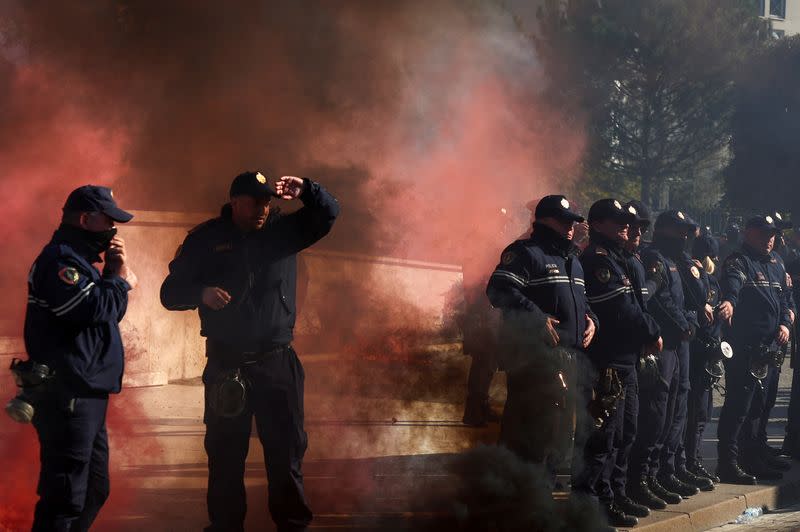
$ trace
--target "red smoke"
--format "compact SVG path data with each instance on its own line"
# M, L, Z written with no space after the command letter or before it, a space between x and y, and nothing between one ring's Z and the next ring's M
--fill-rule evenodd
M135 3L124 0L44 6L11 0L0 7L0 192L7 205L0 227L6 238L0 263L0 287L7 303L0 311L0 334L20 335L27 268L58 222L60 208L69 189L88 182L113 185L122 207L150 210L214 211L224 200L232 176L245 169L262 168L271 174L310 175L326 185L340 200L343 212L332 233L318 245L323 249L463 265L466 288L483 284L502 248L529 228L528 200L568 188L584 146L581 132L565 131L559 116L540 104L541 73L532 45L508 13L492 2L420 1L386 3L367 0L343 3L246 0L233 5L185 0L165 3ZM363 262L321 288L316 296L322 323L308 347L363 357L414 360L409 354L438 335L436 319L418 310L418 298L440 298L442 294L417 294L375 275L373 263ZM123 435L137 415L117 410L112 397L111 430ZM119 484L114 484L110 507L132 501ZM1 467L15 468L15 454L4 453ZM444 383L433 378L418 386L437 391ZM119 438L111 453L125 452L127 442Z

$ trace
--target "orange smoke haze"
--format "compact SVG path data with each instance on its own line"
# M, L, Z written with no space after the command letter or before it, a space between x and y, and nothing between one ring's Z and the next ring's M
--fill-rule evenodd
M164 3L102 0L80 3L36 3L8 0L0 4L0 186L5 208L0 224L4 240L0 262L0 286L6 303L0 307L0 335L20 335L28 267L57 225L63 200L72 188L87 183L111 185L123 209L213 212L225 201L231 178L242 170L259 168L271 175L306 175L317 179L339 198L343 212L332 233L318 245L319 249L464 266L465 288L483 284L505 245L530 229L529 200L568 188L585 144L580 131L566 130L559 116L539 103L544 82L532 45L501 3L452 0L391 2L245 1L227 5L212 1L179 0ZM399 289L374 276L367 261L325 289L326 320L313 347L364 356L384 349L400 355L434 334L431 323ZM127 414L114 410L108 421L124 424ZM443 384L439 378L418 385L433 391Z

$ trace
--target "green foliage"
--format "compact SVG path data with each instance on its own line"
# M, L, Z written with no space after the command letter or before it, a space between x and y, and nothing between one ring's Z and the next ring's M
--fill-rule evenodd
M735 74L760 45L768 31L749 0L571 0L567 2L547 0L540 13L540 31L533 39L549 78L546 98L563 112L575 127L584 127L589 143L585 161L586 175L596 179L592 186L620 194L638 189L644 202L652 204L669 189L691 203L696 197L687 181L705 178L704 188L713 193L714 202L719 199L719 174L729 140L735 97ZM709 208L697 202L683 207Z
M790 211L800 202L800 102L800 35L774 41L752 60L743 73L737 92L737 109L733 121L733 160L726 172L727 190L726 198L734 208L741 210L771 211L775 210Z

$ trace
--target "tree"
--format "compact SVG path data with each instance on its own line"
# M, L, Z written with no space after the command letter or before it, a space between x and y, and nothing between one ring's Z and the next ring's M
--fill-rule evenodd
M754 57L737 89L737 110L734 115L732 140L733 160L726 172L727 198L733 208L748 211L790 211L800 204L800 188L797 183L800 175L800 101L800 35L774 41L761 53Z
M606 190L622 192L636 182L645 203L661 208L670 188L678 189L695 176L720 170L726 160L735 96L734 78L737 71L759 46L767 34L765 23L758 18L756 9L751 0L571 0L565 2L548 0L540 12L540 31L533 38L549 79L547 98L571 117L576 127L584 127L588 140L588 150L584 162L587 174L597 176Z

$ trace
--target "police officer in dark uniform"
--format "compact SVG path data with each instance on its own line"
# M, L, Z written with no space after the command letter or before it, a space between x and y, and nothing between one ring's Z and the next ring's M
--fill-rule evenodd
M748 415L739 434L739 441L740 447L748 448L748 441L759 447L761 460L768 467L760 469L760 475L753 471L756 476L764 480L778 480L782 478L782 472L791 469L791 464L779 456L780 450L769 445L767 437L767 428L770 415L777 399L781 367L770 363L767 368L767 375L756 389ZM792 225L785 221L780 213L776 211L769 215L779 231L775 237L774 257L785 270L784 254L786 249L783 232ZM787 288L782 294L789 309L790 320L794 325L796 308L791 288L792 284L791 279L787 272L786 284ZM757 467L757 463L749 466L753 469Z
M800 459L800 363L797 359L797 353L798 323L796 318L794 324L793 336L794 348L791 354L790 365L792 369L792 384L788 412L788 418L781 453L794 459ZM800 256L794 257L786 262L786 268L791 284L791 289L795 302L800 300ZM794 233L799 234L800 228L795 228Z
M120 392L124 363L124 354L119 325L127 309L128 293L137 283L136 277L129 268L124 241L116 235L115 222L128 222L133 216L118 207L109 188L87 185L73 191L64 204L62 223L31 267L28 283L29 292L24 331L25 343L30 362L48 367L49 374L33 405L33 421L40 443L41 468L33 531L83 531L89 529L109 494L108 447L106 416L109 394ZM101 254L106 261L101 274L92 264L102 262Z
M722 333L722 321L714 316L713 310L719 303L719 284L715 275L719 251L718 242L707 232L698 236L692 246L692 257L699 272L706 303L710 311L698 313L698 329L690 345L690 387L687 403L687 418L683 452L676 457L679 471L684 468L695 477L704 478L713 483L720 479L705 468L700 448L706 423L710 420L713 408L713 385L722 375L721 361L726 356L721 343ZM685 481L692 479L680 474L678 478ZM696 483L701 489L709 490L708 485L701 486Z
M637 200L632 200L622 206L631 214L633 218L628 231L629 237L624 246L624 252L629 261L632 277L637 278L634 284L638 289L638 293L641 305L646 309L646 304L656 287L655 283L647 277L641 258L640 250L643 245L644 236L648 231L652 223L650 212L644 204Z
M487 285L487 295L493 306L502 310L502 322L499 341L502 367L507 373L508 396L501 423L500 442L527 461L543 465L548 469L551 486L555 479L555 469L569 451L564 444L563 433L571 431L573 412L568 408L575 381L573 366L581 363L582 351L591 343L598 324L586 301L583 270L571 241L575 223L583 221L583 217L571 210L569 201L562 195L551 195L541 199L536 207L533 234L529 239L515 241L506 248Z
M675 477L674 452L678 445L675 440L682 437L683 422L680 416L675 420L675 405L680 391L688 393L688 368L685 377L685 382L681 379L679 351L691 335L690 314L684 306L683 286L676 262L667 255L681 257L688 233L696 227L681 211L667 211L658 216L655 224L653 244L642 255L647 277L652 287L647 307L658 323L663 337L664 347L658 358L658 375L651 379L651 384L641 389L639 423L639 432L631 454L629 479L641 488L630 491L632 499L653 509L663 509L667 505L681 502L681 494L688 496L697 493L697 488L685 484ZM685 420L685 401L682 415Z
M581 262L586 273L587 297L602 325L595 342L589 349L589 356L598 379L593 404L609 396L609 383L611 388L618 387L616 404L610 407L609 415L588 439L583 455L583 468L574 478L573 491L597 497L604 508L612 526L630 527L639 523L635 515L644 516L650 513L647 508L633 502L626 493L625 483L618 480L626 475L627 458L637 432L638 400L639 396L636 366L642 353L656 353L660 350L661 340L657 324L644 309L636 292L641 292L622 247L628 239L629 226L635 219L635 214L613 199L605 199L594 203L589 212L590 243L581 256Z
M253 415L266 460L270 511L279 531L305 530L312 518L304 493L301 466L308 439L303 427L303 368L291 344L295 319L296 254L328 234L340 210L337 202L325 189L313 181L290 176L281 177L273 189L261 172L244 172L235 178L230 189L230 203L223 206L221 215L191 230L169 266L169 273L161 288L161 302L169 310L199 309L202 335L206 337L208 363L202 376L205 387L205 447L209 460L208 508L211 525L207 530L242 530L246 509L244 473ZM286 216L269 204L272 196L287 200L299 198L304 207Z
M755 484L758 473L770 475L773 470L764 461L763 451L752 437L743 442L738 442L740 432L748 414L755 392L761 385L753 373L753 367L762 364L766 348L785 345L789 341L791 322L788 301L784 294L786 288L786 273L773 251L775 236L779 231L771 216L760 216L749 219L746 225L745 240L740 251L730 255L724 263L720 279L722 303L719 308L719 316L731 325L726 336L733 347L734 355L726 364L726 395L718 426L719 467L717 473L724 483ZM740 463L748 473L739 468Z
M697 338L697 332L703 324L711 325L714 321L714 310L708 299L710 286L702 261L693 258L689 252L700 235L699 225L687 217L687 221L692 225L685 237L675 238L673 244L675 248L681 247L680 252L676 249L672 251L684 292L684 307L687 311L687 319L690 320L691 334L690 341L682 345L679 351L679 370L681 374L681 382L676 400L674 420L682 417L681 426L673 427L669 442L670 447L666 450L668 463L661 473L665 475L667 471L672 471L676 479L685 484L703 491L710 491L714 489L714 480L704 476L697 476L686 468L685 438L689 414L689 403L692 379L691 345ZM694 425L691 430L696 430Z
M724 263L728 256L739 249L741 245L741 229L739 224L735 223L730 223L726 229L724 241L720 245L720 259L721 263Z

